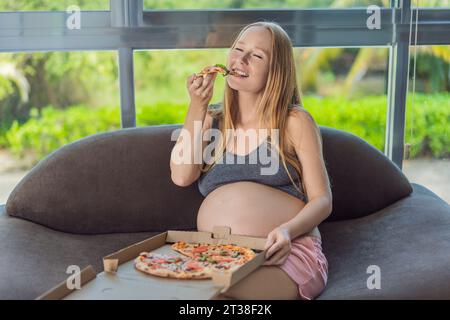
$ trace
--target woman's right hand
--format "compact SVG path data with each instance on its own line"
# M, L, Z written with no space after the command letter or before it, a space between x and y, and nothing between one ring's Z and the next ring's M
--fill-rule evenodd
M187 82L187 87L191 100L191 104L204 108L208 108L207 107L209 103L212 98L213 94L214 83L217 75L217 73L210 73L203 78L202 76L198 77L194 74L188 77Z

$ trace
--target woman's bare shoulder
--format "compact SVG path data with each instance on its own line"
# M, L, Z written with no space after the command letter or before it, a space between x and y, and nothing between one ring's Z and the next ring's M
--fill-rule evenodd
M311 137L311 132L315 132L315 135L320 134L320 131L316 122L310 112L303 107L296 105L291 108L287 118L286 129L287 135L293 144L297 144L301 141L303 137Z
M286 128L289 133L297 134L301 133L302 130L307 129L311 129L318 130L318 126L314 118L310 112L303 107L298 105L295 105L289 109L289 112L286 125Z
M289 109L288 120L287 122L291 124L297 124L297 125L303 121L310 121L315 122L313 117L310 112L300 105L292 105Z

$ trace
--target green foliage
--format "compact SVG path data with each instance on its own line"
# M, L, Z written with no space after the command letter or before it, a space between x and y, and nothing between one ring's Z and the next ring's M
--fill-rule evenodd
M5 145L5 141L1 138L2 134L12 125L13 120L18 120L19 124L29 119L31 108L40 109L45 106L52 105L58 108L64 108L68 106L83 104L93 106L109 105L116 104L118 100L117 69L116 59L118 55L114 52L54 52L50 53L27 53L1 54L0 59L0 147ZM17 77L2 77L1 66L10 65L12 70L18 71L13 74ZM29 92L21 87L30 88Z
M119 108L104 107L95 109L82 106L76 106L63 110L58 110L52 107L43 108L40 116L37 109L33 108L31 114L31 118L22 126L15 120L12 126L6 134L6 139L13 154L22 158L31 153L33 157L39 160L51 152L59 148L68 143L96 133L118 129L120 128L120 112Z
M183 104L165 103L160 102L155 104L142 107L137 109L137 113L136 116L137 120L136 122L137 126L148 126L152 125L173 124L183 124L187 111L187 105Z
M329 98L307 97L303 99L304 106L313 116L318 124L339 129L350 132L360 137L384 153L386 116L387 110L387 96L370 96L359 99L349 100L339 96ZM450 133L448 128L450 121L450 93L436 94L429 95L416 93L414 99L414 106L412 102L412 95L408 96L406 109L405 142L411 144L410 158L416 158L422 156L430 156L435 158L450 157Z
M208 8L212 9L227 8L232 8L236 9L243 8L287 8L306 7L304 8L313 7L326 7L333 3L336 0L185 0L181 1L175 0L144 0L144 5L146 9L203 9Z
M412 156L424 154L437 158L450 156L450 132L449 128L450 120L450 93L447 94L431 95L416 94L414 105L414 113L410 112L411 108L407 108L407 122L405 136L406 140L412 140ZM407 102L408 106L412 105L411 97L410 95ZM411 135L411 127L413 130Z
M90 108L83 106L75 106L63 111L50 107L43 108L40 116L37 109L33 109L31 119L21 126L16 120L6 134L6 140L11 151L20 158L31 154L37 162L51 152L66 144L84 137L101 132L120 129L120 112L119 107L113 107ZM313 116L316 122L320 125L337 128L357 135L381 151L384 152L384 142L387 100L386 96L373 96L355 100L347 100L338 97L320 98L311 96L302 98L305 107ZM412 143L411 158L423 155L431 155L435 157L443 157L450 156L450 136L447 128L450 121L450 109L448 105L450 94L430 95L416 94L413 113L410 112L411 102L408 102L405 141ZM166 124L183 123L187 110L187 104L161 103L141 107L137 109L137 126L144 126ZM409 134L413 126L413 135Z
M179 103L187 101L188 97L186 87L186 81L188 77L194 73L198 72L208 65L213 65L226 62L227 50L221 49L210 49L208 50L171 50L139 51L134 54L136 98L138 106L153 104L161 101ZM223 92L219 88L223 88L224 81L223 77L219 75L216 79L214 100L221 99Z
M366 7L372 4L386 7L389 6L389 0L316 0L182 0L144 0L144 7L147 9L203 9L207 8L209 9L232 8L237 9L246 8L313 8L334 7L338 7L342 8L347 7Z
M0 3L0 11L37 11L35 10L44 11L56 11L54 10L65 11L70 5L75 5L79 6L83 10L109 10L109 0L57 0L59 1L51 0L2 0Z
M368 142L381 151L383 151L384 145L384 141L385 121L387 100L386 96L376 96L366 97L361 99L349 100L339 96L330 98L310 97L304 97L303 102L304 106L312 115L318 124L350 132L360 137Z

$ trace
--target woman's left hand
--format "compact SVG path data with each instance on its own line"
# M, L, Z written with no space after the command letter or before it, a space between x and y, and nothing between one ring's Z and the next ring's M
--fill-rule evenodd
M268 236L266 244L264 250L268 249L266 253L266 259L269 259L262 265L281 265L285 262L289 255L291 251L291 241L290 236L288 230L284 227L278 227L271 231Z

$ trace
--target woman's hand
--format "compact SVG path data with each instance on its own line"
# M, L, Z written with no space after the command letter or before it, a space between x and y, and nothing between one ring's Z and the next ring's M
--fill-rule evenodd
M268 236L266 244L264 250L268 249L266 253L266 259L269 259L262 265L281 265L285 262L289 255L291 251L291 241L289 233L287 229L283 227L278 227L271 231Z
M218 73L210 73L203 78L202 76L198 77L194 74L188 77L187 82L187 88L189 92L191 103L192 104L206 108L212 98L213 94L213 90L214 84L217 74Z

